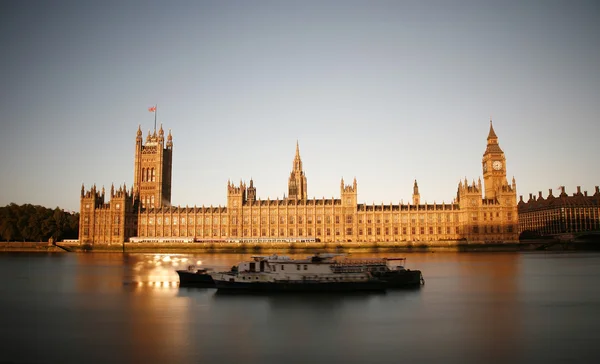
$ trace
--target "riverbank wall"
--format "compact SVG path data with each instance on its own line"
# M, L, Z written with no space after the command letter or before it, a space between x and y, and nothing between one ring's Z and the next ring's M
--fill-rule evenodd
M62 249L59 247L54 245L47 242L0 242L0 252L67 252L67 250Z
M79 252L113 252L146 253L252 253L307 252L311 253L318 252L439 252L492 252L554 250L558 251L577 250L600 250L600 242L587 242L548 240L531 240L527 241L505 243L501 242L490 243L457 241L445 242L379 242L375 243L353 242L345 242L325 243L321 242L293 243L274 242L262 243L203 242L199 243L134 243L83 245L76 243L60 243L52 244L45 242L0 242L0 252L49 252L56 253Z

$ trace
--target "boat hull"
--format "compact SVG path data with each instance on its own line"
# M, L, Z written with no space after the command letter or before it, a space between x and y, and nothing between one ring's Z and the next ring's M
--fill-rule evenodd
M215 283L213 279L210 274L204 273L200 273L192 272L184 270L176 270L179 276L180 286L190 286L211 288L215 288Z
M424 284L424 280L422 274L420 270L404 270L398 271L386 272L375 277L385 282L386 288L391 289L408 288L419 287Z
M252 292L347 292L370 291L386 291L386 286L385 282L378 280L363 282L331 282L309 281L288 281L266 282L245 282L221 280L215 280L215 285L218 290L223 291Z

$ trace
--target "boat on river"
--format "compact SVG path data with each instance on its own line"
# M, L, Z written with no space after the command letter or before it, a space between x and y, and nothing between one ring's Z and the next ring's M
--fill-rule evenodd
M216 286L210 274L212 268L196 267L195 265L191 265L185 270L176 270L179 276L180 286L190 286L212 288Z
M217 290L242 291L262 291L266 292L289 291L321 291L325 292L340 291L381 291L397 288L420 287L424 282L421 271L404 269L405 258L349 258L342 254L318 254L302 259L292 259L287 256L280 256L276 255L266 256L253 256L251 260L241 262L227 272L210 272Z

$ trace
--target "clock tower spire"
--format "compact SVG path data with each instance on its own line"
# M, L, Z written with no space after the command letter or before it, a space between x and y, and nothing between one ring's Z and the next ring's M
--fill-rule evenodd
M500 192L504 186L508 185L506 178L506 160L503 152L498 143L498 138L493 127L492 121L490 118L490 127L487 139L487 146L482 159L483 173L486 199L497 199Z

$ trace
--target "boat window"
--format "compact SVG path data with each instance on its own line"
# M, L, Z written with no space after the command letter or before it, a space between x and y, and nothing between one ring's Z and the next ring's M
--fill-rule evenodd
M284 270L284 265L281 265L281 270Z
M304 265L304 270L307 270L307 265Z
M297 268L297 270L300 270L300 266L298 263Z

